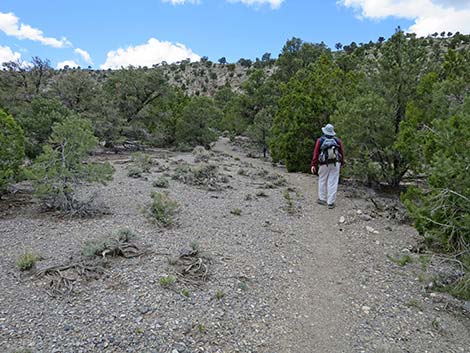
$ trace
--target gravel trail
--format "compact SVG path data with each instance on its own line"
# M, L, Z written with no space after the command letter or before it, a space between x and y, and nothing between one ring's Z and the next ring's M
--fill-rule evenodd
M33 203L2 202L0 220L0 352L156 352L161 353L226 352L294 353L311 352L468 352L470 345L469 305L432 289L424 278L419 255L409 251L419 238L411 227L386 218L388 214L376 212L372 203L354 195L359 191L340 186L337 207L331 210L316 204L316 178L309 175L291 174L260 159L248 158L242 148L221 137L214 147L208 163L217 165L217 176L212 175L208 183L199 185L171 179L178 167L187 163L192 169L201 167L190 153L180 154L160 150L150 152L157 163L150 173L136 179L127 176L128 156L100 157L112 161L117 171L110 185L87 188L87 192L96 191L109 208L112 214L92 219L63 219L50 214L41 214ZM137 234L136 242L153 250L153 254L129 259L118 258L107 261L104 275L88 280L78 279L70 295L55 297L47 296L48 280L35 278L32 272L19 272L14 263L24 250L32 250L43 258L37 264L38 270L79 258L85 241L101 238L124 226ZM196 284L177 279L175 283L163 287L161 279L167 276L176 276L175 262L182 250L197 246L209 270L207 282ZM165 190L180 208L173 227L162 228L148 220L143 211L150 204L150 192ZM152 182L163 175L169 179L169 189L153 188ZM401 267L389 259L408 254L413 262Z

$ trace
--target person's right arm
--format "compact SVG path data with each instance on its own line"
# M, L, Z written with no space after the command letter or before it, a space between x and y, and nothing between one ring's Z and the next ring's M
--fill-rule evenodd
M319 154L320 150L320 139L317 139L313 153L312 159L311 162L311 173L314 174L315 174L318 163Z

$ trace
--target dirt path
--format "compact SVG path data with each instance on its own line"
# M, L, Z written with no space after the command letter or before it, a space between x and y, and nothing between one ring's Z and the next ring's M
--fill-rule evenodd
M296 216L278 219L275 228L282 247L278 254L289 264L288 274L277 285L279 290L275 293L277 318L272 328L274 339L267 352L438 352L464 352L470 345L470 316L468 310L454 312L443 309L456 301L448 296L435 293L426 293L417 278L418 272L416 268L406 270L388 260L386 256L394 256L409 248L416 242L417 234L412 228L386 219L363 217L372 206L364 200L347 198L343 188L339 190L337 207L331 210L317 204L317 176L285 173L283 169L275 168L302 197L297 201L301 209ZM235 152L226 141L220 140L214 148L225 153ZM247 160L242 153L235 153L242 160L266 168L266 162Z
M344 208L340 201L336 209L330 210L315 203L317 196L317 180L314 176L282 173L302 197L301 214L295 218L287 216L278 220L277 224L270 227L276 230L279 240L283 245L277 256L290 265L286 279L279 283L279 291L276 295L279 320L273 327L275 340L270 349L279 352L347 352L349 348L348 343L354 318L348 312L342 279L347 275L347 262L343 261L346 254L336 225ZM226 142L221 139L214 149L226 153L234 153ZM241 160L265 168L267 163L247 159L241 154L236 154Z
M371 203L360 198L351 198L352 193L341 185L336 209L330 210L316 204L316 178L310 175L292 174L259 159L248 158L245 151L222 138L217 142L209 159L217 172L206 180L217 185L196 185L172 178L181 166L199 170L206 164L196 162L192 153L177 154L166 151L151 151L152 156L157 163L150 173L136 179L127 176L127 164L114 161L116 171L113 182L106 186L93 187L110 209L111 215L86 220L64 219L40 213L34 204L14 205L0 219L0 352L155 352L159 353L246 352L268 353L355 352L465 352L470 345L470 321L462 303L427 287L429 271L422 270L421 257L406 250L417 240L413 228L387 219L387 214L376 213ZM109 260L104 274L93 280L77 282L71 295L53 298L46 295L48 281L35 279L31 274L18 272L15 262L24 250L31 250L42 255L38 270L79 257L85 241L105 237L124 226L137 234L137 241L153 250L153 254L138 258ZM174 262L182 250L195 244L208 257L209 281L195 285L180 280L163 287L161 279L175 274ZM165 192L181 206L173 228L160 228L144 215L152 191L163 191L151 185L155 178L163 176L170 181ZM410 255L412 263L401 267L389 259L404 255Z

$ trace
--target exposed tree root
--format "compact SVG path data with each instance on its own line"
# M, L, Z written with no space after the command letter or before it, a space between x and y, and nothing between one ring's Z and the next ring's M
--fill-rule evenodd
M102 261L93 261L89 262L83 261L78 262L74 262L64 265L53 266L37 272L35 276L39 278L48 278L48 288L46 292L49 296L54 297L64 296L72 293L77 282L81 279L89 280L99 278L99 276L105 272Z
M202 283L207 281L209 276L209 268L208 266L209 262L208 258L200 255L198 249L194 249L189 251L184 251L179 257L174 264L176 268L176 273L180 281L187 284L198 285Z
M48 285L47 294L53 297L64 296L72 293L76 285L82 280L89 280L98 279L105 271L105 266L109 257L120 257L129 258L142 256L152 253L149 249L140 247L131 241L134 236L132 232L124 229L119 231L116 235L104 240L88 242L84 248L83 255L79 259L71 260L68 264L53 266L39 271L34 275L38 278L48 278Z

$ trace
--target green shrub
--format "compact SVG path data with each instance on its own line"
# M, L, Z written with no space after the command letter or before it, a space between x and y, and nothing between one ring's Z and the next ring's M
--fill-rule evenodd
M176 278L174 276L168 275L160 278L159 282L162 287L167 288L174 284L176 282Z
M461 251L468 251L470 247L470 181L469 174L470 156L468 152L470 148L470 100L464 113L446 120L436 121L432 131L423 142L424 146L424 154L429 169L428 186L424 188L411 188L404 194L402 198L413 218L416 227L419 233L424 236L428 244L448 252Z
M11 115L6 114L3 110L0 109L0 197L5 190L7 185L15 180L17 176L25 154L25 140L22 129L16 122Z
M153 185L154 187L163 188L168 188L169 186L169 181L166 177L162 176L159 176L158 178L154 180Z
M152 192L151 196L152 202L148 209L148 213L152 220L159 225L167 227L173 224L174 220L173 218L178 209L178 205L176 201L172 200L167 194L156 192Z
M25 271L30 269L34 267L39 258L38 256L30 252L25 252L17 259L16 264L18 268L22 271Z

